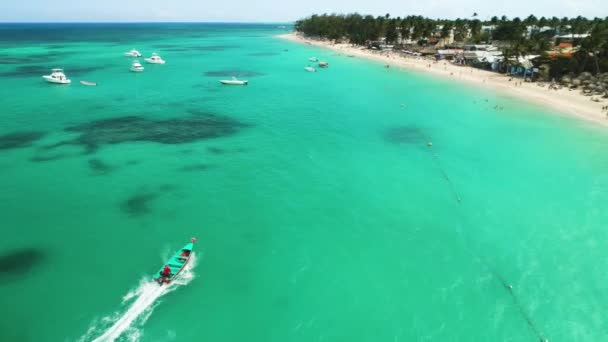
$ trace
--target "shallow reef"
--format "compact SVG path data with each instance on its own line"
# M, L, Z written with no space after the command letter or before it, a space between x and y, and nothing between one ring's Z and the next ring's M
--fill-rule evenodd
M120 210L131 217L140 217L149 214L151 211L151 203L163 195L176 191L178 187L172 184L162 184L152 190L142 187L124 201L120 203Z
M417 144L425 142L425 136L419 127L415 126L398 126L387 129L385 132L384 130L383 136L386 141L395 144Z
M205 76L214 77L228 77L232 76L239 77L253 77L260 76L264 75L264 74L252 71L240 70L220 70L216 71L208 71L204 73Z
M159 196L158 193L145 191L139 191L121 203L120 207L122 211L130 216L134 217L141 216L150 212L150 202L157 198Z
M100 146L142 141L166 144L184 144L202 140L222 137L235 134L249 125L228 117L209 114L161 120L153 120L138 116L127 116L93 121L81 124L66 127L65 131L80 134L73 139L66 140L45 146L45 149L54 149L66 145L78 145L84 148L85 153L94 153Z
M19 148L31 146L34 142L40 139L46 135L46 132L34 131L27 132L26 130L22 132L16 132L0 135L0 150L3 150Z
M196 164L186 165L180 168L179 167L179 171L186 172L200 172L209 170L212 166L208 164L198 163L200 164Z
M38 248L29 247L27 248L21 248L0 254L0 281L8 280L13 277L23 277L43 261L47 256L45 251Z
M280 55L280 53L274 52L258 52L256 53L251 53L247 55L252 56L256 56L260 57L269 56L273 56Z
M106 174L110 172L114 169L113 167L102 160L100 159L94 158L88 160L88 165L91 170L92 171L97 174Z

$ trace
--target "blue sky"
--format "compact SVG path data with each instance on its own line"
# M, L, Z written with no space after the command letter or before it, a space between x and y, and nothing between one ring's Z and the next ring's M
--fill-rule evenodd
M608 0L484 0L307 0L294 2L275 0L221 0L217 1L201 0L19 0L0 0L0 21L7 22L36 21L77 21L81 22L98 21L216 21L281 22L292 21L310 14L327 12L348 13L356 11L360 13L379 15L389 12L394 16L417 14L429 17L453 18L470 16L473 12L477 12L481 18L504 14L510 17L518 16L523 17L533 12L536 16L571 16L604 17L608 16Z

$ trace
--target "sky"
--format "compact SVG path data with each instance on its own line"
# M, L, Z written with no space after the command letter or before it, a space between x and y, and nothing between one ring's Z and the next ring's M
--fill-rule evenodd
M221 0L217 1L203 0L0 0L0 22L128 22L155 21L224 22L291 22L314 13L348 13L357 12L363 14L382 15L389 13L393 16L420 15L433 18L443 18L470 17L474 11L478 13L480 19L488 19L492 16L525 17L532 13L538 17L544 16L573 17L580 15L590 17L608 17L608 0L484 0L307 0L303 1L265 0Z

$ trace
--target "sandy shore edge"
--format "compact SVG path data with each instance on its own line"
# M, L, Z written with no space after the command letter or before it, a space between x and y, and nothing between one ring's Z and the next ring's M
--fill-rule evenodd
M519 79L510 81L508 76L496 73L468 67L457 66L443 61L436 63L428 59L412 58L405 58L392 53L382 53L351 46L350 44L335 44L325 41L307 39L295 33L290 33L277 36L279 38L310 45L334 50L344 54L374 60L395 67L418 71L474 85L486 89L493 90L512 97L540 105L558 112L600 124L608 128L608 117L605 111L602 111L602 107L608 105L608 101L602 98L600 102L593 102L590 97L581 95L578 90L569 90L565 88L557 90L548 90L547 86L541 87L536 83L519 83Z

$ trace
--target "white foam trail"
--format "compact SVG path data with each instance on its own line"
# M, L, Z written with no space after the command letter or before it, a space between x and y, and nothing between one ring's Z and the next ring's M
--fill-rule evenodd
M108 342L113 341L120 337L124 333L128 333L128 341L137 341L141 336L141 331L132 329L132 325L139 317L138 325L142 326L151 314L157 300L164 295L173 291L179 286L187 285L194 277L193 269L196 264L196 254L192 253L190 261L184 270L168 285L159 286L157 283L150 279L146 279L142 281L137 289L128 292L123 298L123 304L133 298L136 298L126 311L119 315L114 315L102 318L102 322L113 323L113 325L106 330L101 335L93 340L93 342ZM93 326L80 341L89 341L92 339L86 335L92 335L97 329Z

